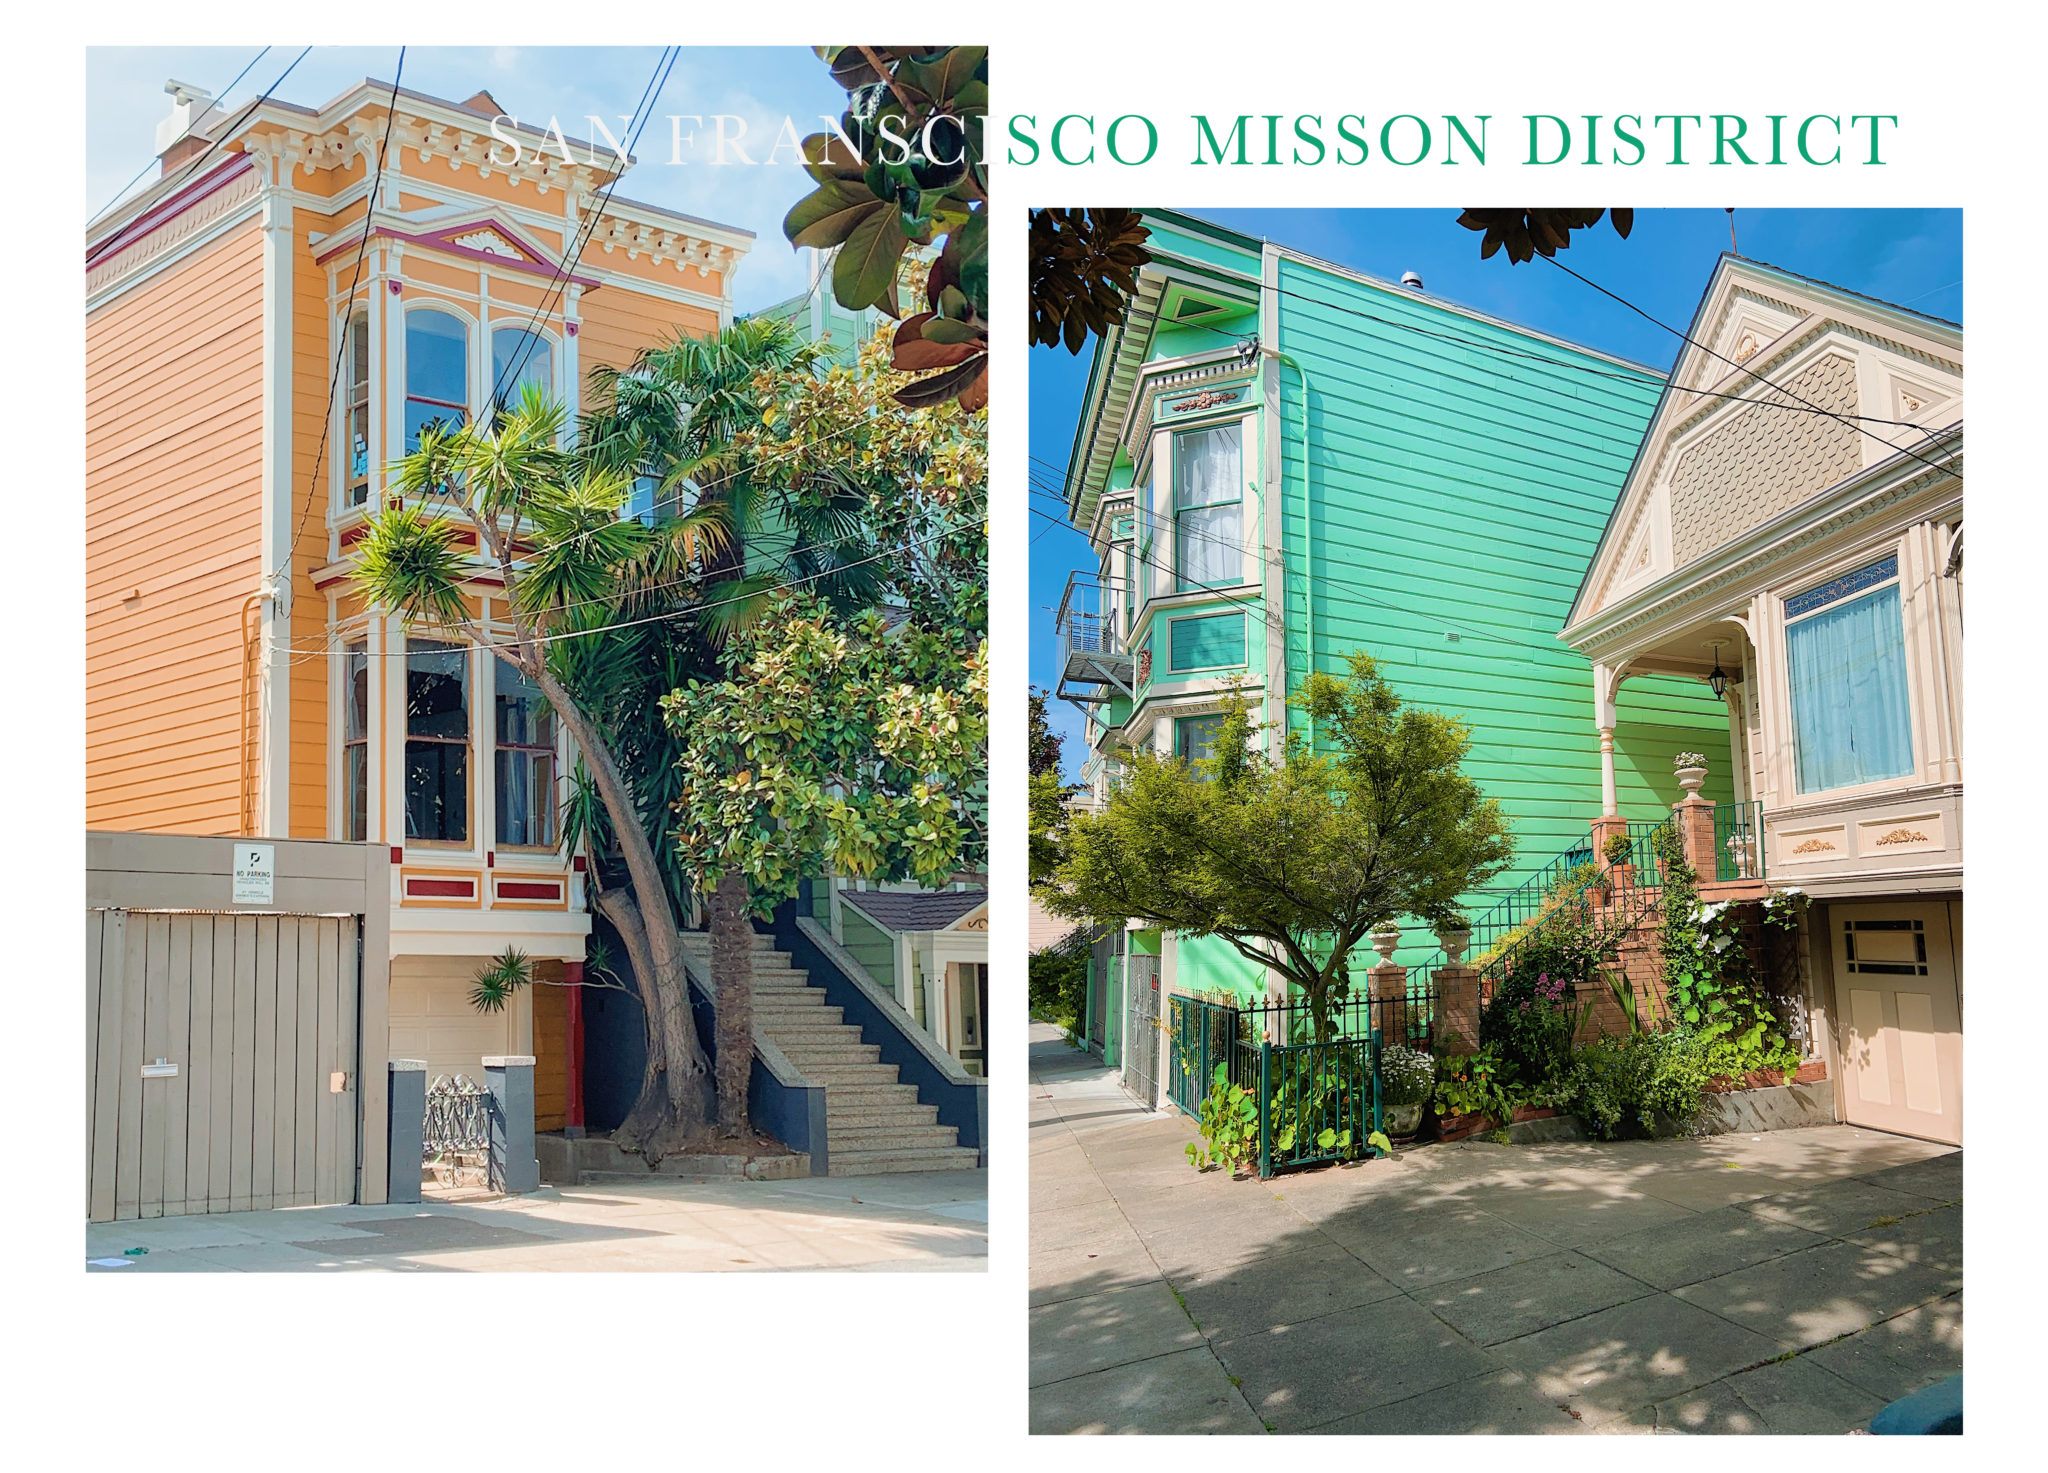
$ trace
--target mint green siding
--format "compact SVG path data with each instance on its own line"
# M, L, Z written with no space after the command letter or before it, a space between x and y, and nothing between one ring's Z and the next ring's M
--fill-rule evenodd
M1247 660L1246 615L1241 612L1175 618L1168 620L1169 671L1176 672L1224 668L1242 668Z
M842 943L874 980L895 995L897 991L896 966L896 948L888 934L868 920L858 910L842 901L841 908Z
M1253 1001L1263 997L1266 988L1265 969L1247 958L1228 941L1218 937L1181 937L1176 938L1176 990L1226 993L1245 1001Z
M1589 665L1553 637L1563 624L1662 387L1657 376L1440 307L1412 293L1377 288L1281 258L1278 303L1266 339L1299 362L1309 378L1307 456L1301 439L1301 373L1281 366L1288 689L1296 690L1310 668L1340 674L1352 650L1371 652L1405 700L1459 715L1472 725L1473 749L1465 767L1509 812L1520 847L1517 868L1490 887L1503 891L1561 850L1583 840L1600 807L1600 766ZM1678 796L1669 758L1683 746L1710 754L1709 798L1731 797L1725 708L1700 684L1665 677L1626 682L1617 711L1617 778L1622 812L1633 819L1660 816Z

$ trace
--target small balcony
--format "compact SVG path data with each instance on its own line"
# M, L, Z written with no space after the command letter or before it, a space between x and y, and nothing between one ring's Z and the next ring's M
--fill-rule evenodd
M1060 673L1056 696L1084 707L1102 705L1118 697L1134 699L1135 659L1124 646L1111 588L1093 574L1071 573L1055 620L1059 641Z

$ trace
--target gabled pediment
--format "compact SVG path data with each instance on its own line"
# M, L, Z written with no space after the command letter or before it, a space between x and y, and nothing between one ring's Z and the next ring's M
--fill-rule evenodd
M1768 266L1725 255L1715 270L1687 335L1690 339L1652 418L1569 618L1573 624L1672 576L1753 528L1780 517L1849 477L1923 441L1924 430L1952 424L1962 412L1962 330L1950 323Z

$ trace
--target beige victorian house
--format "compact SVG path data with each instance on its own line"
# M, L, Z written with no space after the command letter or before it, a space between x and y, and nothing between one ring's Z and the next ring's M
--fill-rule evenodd
M1812 1050L1826 1059L1843 1120L1953 1142L1961 1133L1963 332L1954 324L1755 262L1723 255L1561 637L1592 662L1595 725L1604 749L1606 813L1614 814L1611 742L1618 688L1641 673L1694 675L1725 690L1736 796L1756 816L1725 837L1742 850L1742 874L1807 893Z

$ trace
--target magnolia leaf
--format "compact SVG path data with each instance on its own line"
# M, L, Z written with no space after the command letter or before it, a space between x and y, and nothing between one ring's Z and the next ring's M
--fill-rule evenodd
M793 245L827 249L843 243L866 217L887 207L856 181L833 179L802 199L788 212L783 223L784 233Z
M833 266L833 293L840 305L852 311L881 304L892 295L898 262L909 242L896 211L878 208L865 215L846 237Z
M988 47L954 46L928 60L910 59L900 62L895 71L895 79L936 102L943 102L974 80L974 73L987 59Z

